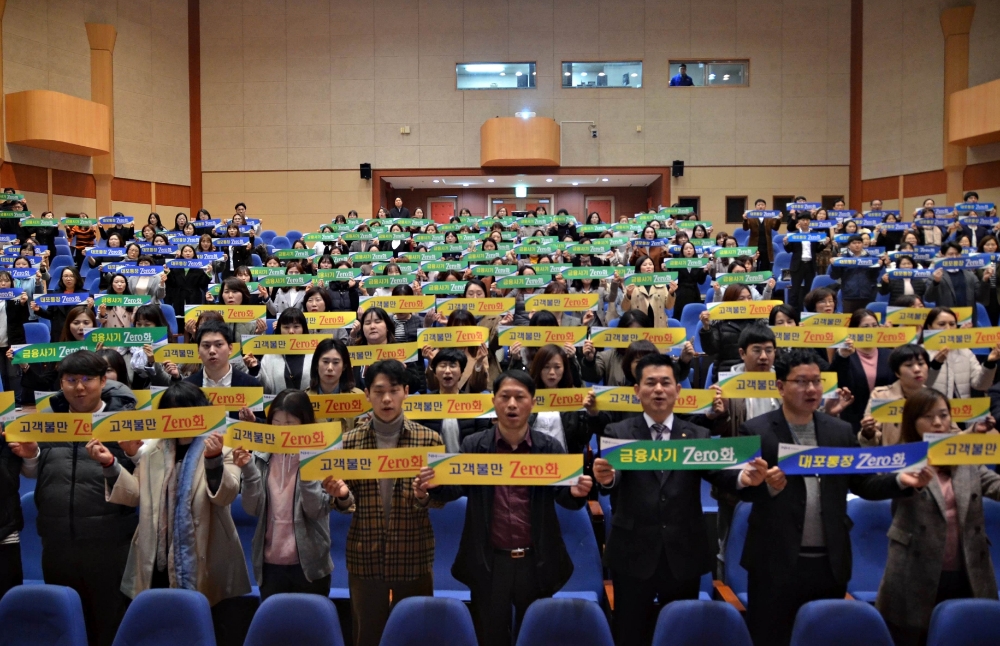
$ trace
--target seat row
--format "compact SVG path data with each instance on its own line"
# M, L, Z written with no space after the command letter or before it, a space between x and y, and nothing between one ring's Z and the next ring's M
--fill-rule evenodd
M80 598L75 591L65 586L16 586L0 600L0 646L88 646ZM212 612L204 595L189 590L161 589L141 592L129 607L112 646L216 646ZM244 646L345 646L337 611L331 601L315 594L281 594L268 598L255 613ZM380 646L477 646L477 640L469 611L459 600L414 596L398 603L391 613ZM860 601L824 600L807 603L797 612L791 646L894 646L883 619L873 607ZM549 646L560 644L579 646L614 646L607 619L597 604L579 599L542 599L533 603L525 615L516 646ZM737 646L752 646L751 638L740 614L729 604L711 601L676 601L664 607L658 616L652 646L696 646L721 643ZM968 646L1000 643L1000 601L977 599L947 601L935 607L929 630L928 646Z

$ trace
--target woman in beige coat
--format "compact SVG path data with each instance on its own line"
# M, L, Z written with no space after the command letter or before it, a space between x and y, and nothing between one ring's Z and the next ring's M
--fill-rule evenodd
M893 521L888 533L889 545L886 566L875 605L884 617L897 646L925 643L934 605L948 599L965 598L997 599L998 590L990 555L990 539L982 529L985 525L982 497L1000 500L1000 475L982 465L928 466L934 475L927 486L910 496L893 500ZM952 425L949 400L936 390L924 388L908 396L902 412L901 438L902 442L921 442L925 433L946 433ZM975 426L974 431L984 431L992 425L992 418Z
M985 363L981 364L970 349L950 349L946 348L932 352L927 385L943 393L948 397L971 398L973 389L984 392L989 390L993 384L997 361L1000 360L1000 345L992 349ZM923 328L925 331L957 329L957 316L952 309L941 307L930 309Z
M92 440L86 445L90 457L105 466L106 496L108 502L140 508L139 523L131 547L121 587L122 593L131 598L150 588L177 588L195 590L205 595L213 606L224 599L251 593L251 588L245 560L229 507L239 493L240 469L233 463L230 450L223 447L222 433L214 433L208 436L190 439L137 441L119 443L137 464L134 474L123 470L99 440ZM199 387L185 381L170 386L163 395L160 408L186 408L211 405ZM253 414L245 408L240 414L242 419L253 420Z
M625 294L621 305L623 312L628 310L635 309L647 314L653 322L655 328L667 328L667 315L666 310L674 306L677 285L676 281L666 285L645 286L629 285L625 288ZM635 261L635 274L654 273L655 267L654 262L647 255Z

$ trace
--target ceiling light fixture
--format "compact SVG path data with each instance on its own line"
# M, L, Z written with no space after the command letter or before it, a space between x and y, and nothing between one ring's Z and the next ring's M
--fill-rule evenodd
M609 178L602 178L601 182L609 182Z
M716 76L714 73L713 74L709 74L709 80L714 80Z
M581 72L580 76L585 77L589 74L586 72Z
M725 81L727 81L730 79L730 75L729 74L725 74L723 77L724 82Z
M571 73L569 72L564 72L564 76L571 76Z
M462 183L463 187L468 187L471 185L468 183Z
M505 72L500 72L499 74L500 76L504 76L506 75Z
M604 72L600 72L599 71L598 76L601 77L605 76L605 74Z
M633 78L637 77L639 75L636 73L631 73L630 77L631 76Z
M547 178L545 181L548 183L554 182L552 178Z
M487 179L488 183L493 183L496 181L492 178Z
M524 111L520 111L515 113L515 117L527 119L537 116L535 112L528 111L525 109Z
M574 186L578 186L579 184L579 182L572 182L573 187Z
M439 183L440 181L441 180L435 179L434 178L433 183Z
M522 76L522 72L518 71L517 73L516 71L516 76Z

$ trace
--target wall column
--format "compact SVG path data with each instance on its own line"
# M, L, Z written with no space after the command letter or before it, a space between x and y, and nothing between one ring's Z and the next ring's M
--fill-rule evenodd
M111 183L115 173L114 158L113 55L116 38L116 30L114 25L86 23L86 28L91 51L91 100L107 106L109 110L109 129L110 153L93 157L93 172L96 182L97 217L112 216Z
M948 206L962 201L963 189L963 176L967 161L967 147L949 143L949 130L950 96L955 92L968 88L969 66L969 35L975 10L975 5L947 9L942 12L940 20L945 39L944 80L944 101L943 130L944 146L943 165L947 178L947 192Z

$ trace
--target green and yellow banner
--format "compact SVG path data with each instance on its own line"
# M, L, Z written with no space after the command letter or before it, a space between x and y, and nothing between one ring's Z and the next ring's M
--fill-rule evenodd
M959 434L925 434L923 439L929 444L927 456L929 464L936 466L976 465L994 465L1000 463L1000 455L997 450L1000 445L1000 436L994 433L961 433Z
M723 397L730 398L781 398L776 386L775 373L737 373L721 379L718 383L722 390ZM838 378L836 373L828 372L821 374L823 385L823 398L835 397L838 386Z
M134 411L123 411L107 413L98 413L93 415L92 436L104 442L116 442L142 440L195 437L216 431L224 432L226 428L226 410L221 407L201 407L192 409L177 409Z
M976 348L993 348L1000 344L1000 327L976 327L972 328L959 328L947 330L924 330L923 337L923 345L928 351L945 349Z
M242 352L246 355L280 354L285 355L312 355L317 345L323 340L330 337L326 334L272 334L270 335L242 335Z
M985 397L977 398L956 398L950 400L952 421L957 423L977 421L986 417L990 411L990 398ZM905 404L905 398L891 400L871 399L871 414L875 421L882 423L892 423L899 424L902 420L902 411Z
M788 326L780 325L771 327L776 339L776 346L782 348L817 348L842 347L848 336L849 328L841 327L813 326Z
M182 344L170 344L154 349L154 360L161 363L169 361L178 364L190 364L201 363L198 353L198 345L193 343L186 343ZM238 342L234 342L230 356L230 360L237 358L241 355L241 344Z
M224 322L229 323L251 322L266 316L266 306L262 305L192 305L185 308L185 321L196 320L200 313L206 311L215 311L223 315Z
M485 327L471 326L456 326L452 327L441 327L421 329L418 334L417 343L422 347L427 345L437 348L461 348L481 345L489 342L489 332Z
M884 322L894 325L924 326L927 316L931 308L924 308L888 306L886 316ZM959 318L958 323L959 326L972 321L972 307L955 307L951 308Z
M245 407L252 411L259 412L263 411L263 387L203 387L202 390L213 406L221 406L231 412L237 412Z
M833 313L827 314L807 312L802 312L801 317L801 325L808 326L847 327L851 318L851 314L847 314Z
M595 386L594 389L599 410L609 412L642 412L642 407L639 399L635 392L634 387L628 386L619 387ZM675 403L674 412L682 414L704 414L711 410L715 396L715 391L710 389L682 389Z
M360 301L361 309L365 310L375 307L383 308L389 314L409 313L414 314L433 309L435 304L435 297L431 295L412 296L384 296L362 297Z
M522 347L540 347L551 344L562 346L566 343L571 343L579 348L587 337L587 328L583 326L566 327L550 326L499 326L498 331L498 342L500 346L511 346L518 342Z
M437 313L447 316L456 310L463 309L476 316L500 316L515 309L515 298L487 298L483 299L465 298L452 298L437 303Z
M605 437L601 439L601 456L617 470L713 470L741 468L753 459L761 456L759 436L711 439L672 439L668 441L642 440L625 440Z
M752 319L767 319L775 306L783 304L783 301L769 300L760 300L756 301L736 301L712 303L706 304L711 320Z
M290 426L276 426L269 424L239 421L229 425L225 437L225 446L264 453L292 454L297 455L302 451L320 451L329 450L342 441L342 428L340 422L336 421Z
M407 418L417 420L468 419L495 417L491 394L457 394L453 395L439 394L436 395L410 395L403 401L403 411Z
M357 313L353 312L303 312L309 327L312 331L327 329L345 328L352 325L357 319Z
M445 485L540 486L571 486L576 484L583 471L583 454L476 454L466 453L454 454L431 452L427 456L429 466L435 470L434 484Z
M595 347L608 348L626 348L634 342L642 340L648 341L660 348L670 347L683 343L687 340L686 328L608 328L594 327L591 332L590 341Z
M852 340L855 348L895 348L906 344L917 343L919 334L917 327L907 326L899 327L853 328L848 328L848 338Z
M345 393L324 395L309 394L309 398L313 408L316 419L333 419L357 417L372 410L369 400L363 393Z
M419 352L423 346L417 342L403 343L379 345L356 345L347 347L350 353L352 366L354 367L371 365L378 361L392 359L405 363L410 361L417 357Z
M557 388L553 389L537 389L535 395L535 402L532 409L534 413L545 412L569 412L583 410L585 401L591 392L590 388Z
M443 446L434 447L413 447L386 449L334 449L303 457L300 463L299 478L304 481L321 481L329 477L351 481L352 480L392 479L401 478L411 479L419 473L420 469L428 464L428 453L445 450Z
M7 442L31 442L40 443L63 442L88 442L91 438L92 414L68 413L30 413L21 416L12 421L5 423L4 428L5 437Z
M544 310L552 312L577 312L591 310L597 307L600 296L596 293L578 294L536 294L527 296L524 301L525 311L534 312Z

